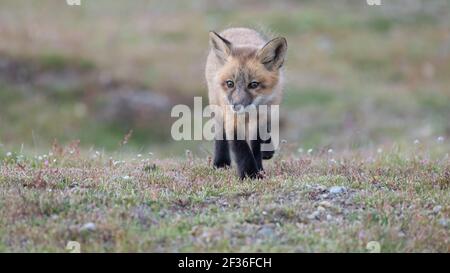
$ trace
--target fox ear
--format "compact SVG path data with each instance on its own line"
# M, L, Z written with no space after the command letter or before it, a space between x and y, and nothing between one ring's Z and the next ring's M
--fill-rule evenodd
M224 63L228 57L231 53L232 44L226 39L220 36L220 35L213 31L212 30L209 34L211 47L219 60Z
M262 48L258 51L257 56L261 62L269 70L275 70L281 68L284 62L285 57L287 49L287 43L286 39L282 37L278 37L270 41Z

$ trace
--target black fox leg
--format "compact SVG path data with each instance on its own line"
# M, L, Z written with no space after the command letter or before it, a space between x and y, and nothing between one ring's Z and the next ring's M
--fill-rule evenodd
M262 160L261 143L259 138L256 140L251 140L251 147L256 164L258 171L262 171L263 169Z
M231 149L233 152L237 166L238 174L241 179L248 177L253 179L258 177L258 173L259 173L255 159L251 150L246 140L231 140L230 143Z
M262 159L267 160L271 159L273 156L275 151L274 150L270 150L268 151L264 151L260 152L262 153ZM270 138L266 140L262 140L261 142L267 144L271 143L271 138ZM271 145L272 147L274 146L272 145Z
M228 142L226 139L226 135L224 133L224 138L221 140L215 140L215 144L214 163L213 161L214 167L219 168L229 167L231 164L230 154Z

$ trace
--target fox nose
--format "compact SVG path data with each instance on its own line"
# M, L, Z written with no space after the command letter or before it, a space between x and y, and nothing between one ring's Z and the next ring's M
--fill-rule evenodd
M233 106L233 110L236 112L240 112L243 108L243 105L239 104L234 104Z

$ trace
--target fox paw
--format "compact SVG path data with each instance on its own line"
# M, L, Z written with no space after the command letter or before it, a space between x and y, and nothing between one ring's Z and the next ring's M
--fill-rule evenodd
M261 153L262 159L267 160L271 159L273 157L274 153L274 151L262 151Z
M216 168L229 168L231 166L231 162L229 161L214 161L213 166Z
M246 178L252 179L263 179L264 177L264 171L260 171L256 170L255 171L247 172L240 172L239 175L240 179L243 180Z

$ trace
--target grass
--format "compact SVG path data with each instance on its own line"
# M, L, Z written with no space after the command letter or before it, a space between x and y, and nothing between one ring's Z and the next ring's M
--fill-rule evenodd
M273 252L367 252L366 246L371 241L379 242L382 252L449 252L450 174L450 162L444 141L440 138L439 143L434 142L386 147L382 150L316 151L309 153L290 153L281 151L273 161L266 164L266 177L257 181L238 181L234 170L214 170L208 158L191 157L174 159L158 159L148 155L134 155L119 152L109 155L97 151L81 152L76 144L66 147L55 146L49 153L33 157L17 153L3 153L0 165L0 206L7 209L0 210L0 250L18 252L64 252L68 241L79 241L83 252L191 252L215 251L220 252L268 251ZM334 194L329 191L334 186L345 187L342 192ZM94 229L82 228L88 223L94 223ZM285 151L293 150L284 146Z
M449 191L450 77L449 1L420 1L423 8L403 5L403 1L384 1L382 7L369 7L362 1L233 1L222 4L216 1L151 1L139 0L112 3L106 0L84 1L81 7L70 7L60 0L43 0L38 2L3 0L0 12L0 131L0 251L64 252L68 241L75 240L81 243L82 251L211 251L366 252L369 241L379 241L382 252L449 252ZM194 95L206 97L204 66L208 49L208 30L221 30L230 26L256 27L272 36L286 36L289 46L286 67L287 86L281 112L281 138L288 140L277 157L266 164L267 177L260 181L238 181L233 170L214 170L210 165L211 145L206 143L170 141L170 107L177 103L192 104ZM332 186L346 187L342 194L329 194ZM133 133L127 145L118 144L131 129ZM130 109L126 100L143 105Z

